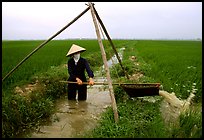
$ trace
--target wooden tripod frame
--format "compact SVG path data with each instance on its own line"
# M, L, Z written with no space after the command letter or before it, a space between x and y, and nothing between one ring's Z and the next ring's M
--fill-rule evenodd
M21 61L8 73L2 78L2 82L10 75L22 64L32 55L36 52L46 44L58 35L72 24L84 14L90 9L91 11L92 16L94 24L96 31L97 38L99 43L102 55L102 58L104 63L107 79L109 87L110 94L112 103L113 110L114 112L114 116L115 122L118 122L118 115L116 103L114 94L113 89L112 83L109 70L107 63L106 54L103 45L100 35L97 22L96 19L97 19L101 26L112 47L115 53L121 67L127 78L128 79L129 79L128 75L125 70L121 62L120 58L112 41L105 27L96 10L93 3L89 2L89 4L85 4L89 6L81 13L69 23L56 33L48 39L42 43L38 46L31 52Z

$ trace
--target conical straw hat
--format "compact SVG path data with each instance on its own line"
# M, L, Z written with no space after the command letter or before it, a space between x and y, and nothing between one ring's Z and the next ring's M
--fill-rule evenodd
M80 52L86 51L86 49L79 46L75 44L73 44L68 52L66 56L68 57L69 56L75 53Z

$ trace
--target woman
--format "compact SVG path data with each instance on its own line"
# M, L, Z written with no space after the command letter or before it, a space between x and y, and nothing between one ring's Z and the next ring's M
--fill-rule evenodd
M87 80L85 74L85 69L87 73L89 78L88 83L89 85L93 85L94 83L93 77L94 77L93 71L90 68L89 64L87 60L81 57L80 58L80 53L86 51L86 49L79 46L75 44L73 44L68 52L66 56L69 57L70 55L70 59L69 59L67 64L68 66L68 70L69 76L68 81L78 82L77 83L68 83L68 100L76 100L76 95L78 90L78 100L86 100L87 98L87 84L83 84L82 82L87 82Z

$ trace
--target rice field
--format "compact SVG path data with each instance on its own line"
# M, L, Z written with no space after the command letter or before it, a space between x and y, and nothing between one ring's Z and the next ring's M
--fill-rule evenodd
M67 59L66 55L70 47L73 43L76 43L82 46L88 50L82 55L86 56L87 54L91 54L90 59L92 56L96 56L100 57L100 55L95 55L99 53L99 48L97 40L54 40L52 41L51 41L45 45L32 55L21 65L7 78L3 82L3 89L10 87L10 85L14 85L19 82L22 81L28 81L33 74L45 72L54 66L57 66L61 64L65 64L67 63ZM15 66L27 56L36 48L42 43L43 43L43 40L37 40L35 41L3 41L2 44L2 77L6 76L6 74L12 70Z
M149 41L145 41L132 41L132 44L128 45L133 47L127 47L127 52L129 53L125 56L127 60L129 56L136 56L138 60L142 59L145 63L145 65L140 66L140 70L143 72L146 77L150 77L156 82L162 83L163 89L169 92L173 92L177 93L179 98L186 99L193 87L196 91L196 99L201 101L202 93L202 41ZM135 50L128 50L128 48L132 48Z
M123 64L130 75L139 72L143 73L145 75L141 80L141 82L158 82L162 84L163 89L169 92L175 92L177 97L184 99L188 97L192 89L196 90L194 102L202 104L202 41L183 41L147 40L113 40L113 42L117 48L125 47L125 51L123 57ZM14 97L12 96L14 87L29 83L34 75L43 75L48 78L48 75L58 71L58 66L66 64L67 60L66 54L70 46L74 43L78 44L87 49L87 51L81 55L86 57L95 71L103 64L99 45L97 40L53 40L40 49L27 60L7 78L2 83L2 99L3 97L2 110L3 114L2 117L3 131L2 133L4 137L15 137L15 131L21 129L20 126L24 126L24 122L32 123L33 118L30 116L30 112L34 116L32 109L28 106L23 104L28 102L18 97L15 97L18 102L16 108L16 103L9 106L10 101L13 101ZM32 40L30 41L2 41L2 78L26 56L34 49L44 41L40 40ZM102 126L101 129L96 132L96 136L103 137L115 137L129 137L127 136L136 137L165 137L165 133L161 134L159 131L149 135L145 128L133 128L139 132L137 133L132 133L132 130L128 129L131 124L130 122L126 125L122 123L122 127L115 126L112 122L113 119L109 110L104 122L109 121L109 126ZM64 88L57 84L58 78L54 80L51 76L50 83L53 84L46 92L49 96L49 98L43 98L38 94L35 95L32 104L36 110L40 110L35 118L41 118L43 115L39 113L43 113L47 116L52 112L49 108L53 105L49 99L51 95L57 97L56 93L65 92L59 88ZM157 107L151 109L151 104L145 105L145 103L138 103L148 109L151 110L147 112L141 111L141 109L132 107L127 105L132 102L131 101L126 104L122 103L117 105L120 110L121 108L120 115L127 111L124 107L130 108L129 113L134 114L139 118L135 120L138 120L142 118L136 114L140 111L147 114L142 114L148 118L148 113L150 116L152 111L159 111ZM107 59L110 58L113 53L112 49L106 40L104 44L107 55ZM162 124L154 125L157 123L148 121L144 123L149 129L160 127L164 129ZM130 60L133 55L136 59L137 65ZM66 78L66 68L64 67L60 71L63 71ZM144 132L143 135L138 135L140 130ZM160 118L156 114L151 117L158 117L157 122ZM191 137L186 134L181 137ZM36 100L40 98L44 99L42 101ZM119 68L118 70L120 75L121 68ZM121 121L125 121L125 116ZM21 113L26 116L20 116ZM199 117L195 122L200 120ZM22 123L21 125L14 122ZM195 137L200 136L198 133ZM111 130L107 131L107 127ZM175 136L178 133L174 132ZM118 133L122 131L125 133ZM135 112L133 112L133 108L134 108ZM123 77L122 73L120 76Z

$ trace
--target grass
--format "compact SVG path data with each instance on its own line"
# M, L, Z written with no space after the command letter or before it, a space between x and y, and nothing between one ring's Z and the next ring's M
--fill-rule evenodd
M202 107L200 104L199 106L195 106L193 109L191 106L191 110L183 114L181 114L180 119L180 126L173 129L171 133L172 133L172 137L177 138L197 138L202 137L202 113L200 112L202 108Z
M87 134L86 137L97 138L152 138L165 137L167 133L165 133L165 129L163 124L161 116L157 113L153 113L150 111L154 110L156 112L160 111L159 110L159 104L152 105L152 103L147 102L143 102L140 100L135 101L131 100L126 101L128 102L119 103L117 104L118 108L119 118L119 122L117 123L114 122L112 109L108 108L110 109L104 114L103 115L101 119L100 125L99 127L94 129L92 135Z

